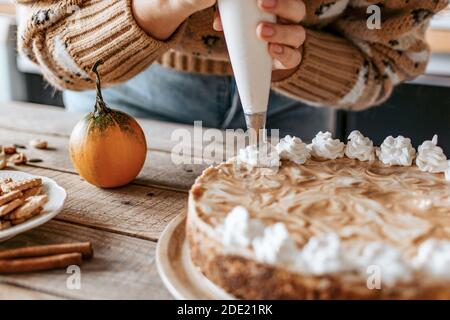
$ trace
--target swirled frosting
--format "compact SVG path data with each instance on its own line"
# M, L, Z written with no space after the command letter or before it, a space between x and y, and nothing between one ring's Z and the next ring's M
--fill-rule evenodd
M259 167L272 168L280 166L280 157L278 153L274 147L270 143L266 143L259 146L253 145L248 146L244 149L241 149L237 158L238 161L246 164L252 167Z
M329 159L333 160L338 158L342 158L344 155L345 144L338 139L333 139L330 132L325 132L320 131L312 141L312 142L308 147L311 151L312 155L317 158Z
M412 147L411 140L402 136L399 136L396 138L389 136L384 141L377 152L377 155L381 162L386 165L395 166L411 166L415 157L416 153L415 149Z
M422 145L419 146L416 161L416 163L420 170L425 172L438 173L444 172L448 167L447 157L445 155L442 148L437 145L438 141L438 137L436 134L431 141L429 140L425 141Z
M360 132L356 130L352 131L348 137L349 142L347 144L345 150L345 155L349 158L353 159L357 159L361 161L373 161L375 158L374 146L372 140L371 140L360 133Z
M301 139L287 135L285 138L281 139L279 143L277 144L276 149L279 154L281 159L288 160L292 161L297 164L304 164L310 157L310 152L305 143L303 143Z

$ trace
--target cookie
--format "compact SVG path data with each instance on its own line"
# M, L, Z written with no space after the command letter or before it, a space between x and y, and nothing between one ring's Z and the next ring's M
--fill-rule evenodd
M27 221L29 219L21 218L23 219L18 219L9 221L9 223L13 226L21 224Z
M21 191L17 190L9 193L3 194L5 195L0 196L0 206L2 206L14 200L22 197L23 195Z
M38 208L43 207L48 200L48 196L46 195L42 195L40 196L33 196L26 199L24 204L18 208L11 212L11 213L4 217L5 220L13 220L25 218L29 218Z
M4 230L10 228L12 224L10 223L12 222L8 221L0 220L0 230Z
M23 192L22 198L25 200L26 199L30 197L35 196L42 194L43 190L44 189L40 186L39 186L27 190Z
M37 187L42 185L42 179L38 178L32 178L34 179L29 179L17 182L11 182L4 184L1 185L1 188L4 193L6 193L17 190L24 191L32 188Z
M43 209L41 206L40 208L38 208L27 216L28 217L25 217L13 220L10 220L10 223L15 226L23 223L29 220L35 216L41 213Z
M16 209L24 205L24 200L20 199L16 199L0 207L0 217L5 217Z

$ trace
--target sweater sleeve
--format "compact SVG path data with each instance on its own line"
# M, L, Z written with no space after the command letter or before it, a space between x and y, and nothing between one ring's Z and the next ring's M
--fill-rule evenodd
M328 23L322 30L307 28L307 36L303 48L303 61L295 72L287 78L273 84L274 89L293 98L314 106L328 106L347 109L359 110L382 103L390 96L395 86L405 80L412 79L425 71L430 55L429 48L425 41L425 33L430 17L448 4L448 0L437 0L433 1L413 0L406 1L396 0L374 1L381 9L381 29L368 29L367 1L357 0L343 0L331 1L326 7L314 8L314 0L307 0L308 13L306 24Z
M103 60L104 64L99 70L102 77L102 82L107 86L126 81L145 69L161 55L175 45L182 34L184 25L180 26L173 36L165 41L160 41L149 36L136 22L132 13L131 0L113 0L109 1L87 0L19 0L15 2L29 7L29 15L19 27L18 50L39 66L47 80L58 89L82 90L93 88L95 83L91 69L97 60Z

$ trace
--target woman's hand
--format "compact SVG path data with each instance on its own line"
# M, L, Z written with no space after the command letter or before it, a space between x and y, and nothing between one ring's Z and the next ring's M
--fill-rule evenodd
M141 28L153 37L160 40L167 40L187 18L194 13L212 6L216 3L216 0L132 0L132 8L135 19Z
M260 9L266 12L275 14L278 18L278 23L261 22L257 27L256 32L259 38L269 43L269 52L274 60L274 67L273 80L276 81L286 78L296 70L302 59L302 54L301 47L305 40L305 29L299 24L305 16L306 12L305 3L301 0L258 0L257 2ZM214 23L214 29L218 31L222 31L222 27L219 15L217 13Z

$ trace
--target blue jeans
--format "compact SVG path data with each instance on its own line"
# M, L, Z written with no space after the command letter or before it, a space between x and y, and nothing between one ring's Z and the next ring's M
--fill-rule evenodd
M203 75L180 72L154 64L148 69L127 82L110 88L104 89L103 94L105 101L111 108L120 109L136 117L190 124L201 119L204 127L231 129L245 128L244 116L239 101L235 82L232 77ZM271 92L268 112L267 129L280 129L280 137L289 134L298 136L309 141L319 130L327 130L334 131L335 123L334 111L326 108L317 108L308 106L275 92ZM68 111L87 113L93 110L95 99L95 91L80 92L66 91L64 95L65 106Z

